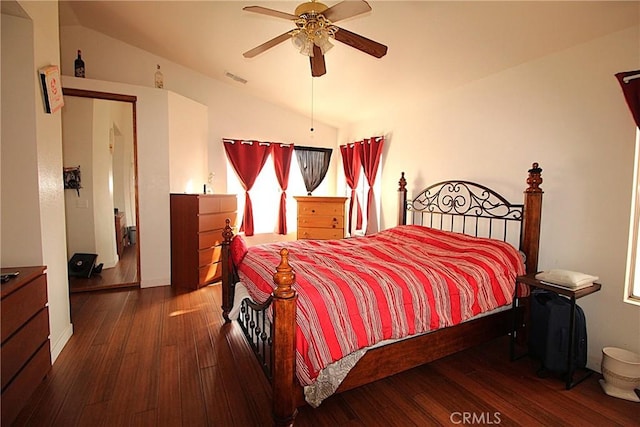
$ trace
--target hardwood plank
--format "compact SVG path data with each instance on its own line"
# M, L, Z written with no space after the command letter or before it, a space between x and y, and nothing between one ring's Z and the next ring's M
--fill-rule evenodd
M118 293L124 295L124 300L109 299L112 304L108 309L107 319L103 324L104 330L99 331L99 333L108 336L105 356L101 363L94 368L95 370L93 374L92 389L89 394L87 403L97 403L110 400L114 394L115 386L118 377L117 375L123 360L124 351L131 327L131 322L137 308L138 300L138 294L134 292L123 291Z
M179 350L177 345L161 346L160 353L159 369L161 373L159 384L159 390L157 406L158 409L156 422L158 426L173 426L181 424L182 416L182 410L181 395L179 385L180 374L179 365Z
M520 401L518 397L514 397L513 390L508 387L508 384L504 384L498 381L494 382L491 387L486 387L487 383L482 374L487 371L486 367L471 363L467 360L460 360L453 358L446 363L434 363L434 370L444 377L464 387L466 393L474 393L484 402L489 401L494 402L496 409L500 414L500 419L504 422L505 420L502 414L509 414L518 413L518 423L530 426L549 424L558 421L553 419L546 419L546 414L540 413L539 409ZM469 371L465 372L464 367L474 366Z
M201 387L197 348L194 337L194 323L192 317L192 308L190 304L190 300L189 293L178 294L177 309L178 315L183 317L183 330L179 332L178 337L179 358L178 363L180 374L180 382L179 387L180 391L183 395L181 400L182 416L182 425L207 425L207 418L204 397Z
M234 418L236 418L232 412L228 401L228 397L222 375L220 375L218 367L209 367L201 370L201 374L203 382L203 386L206 405L207 417L211 425L231 426L234 425Z
M255 418L260 415L263 420L271 420L271 403L270 396L266 398L266 379L261 371L259 377L255 375L256 370L252 370L254 376L248 376L248 381L261 385L264 391L263 398L263 412L260 414L256 414L248 409L252 407L252 402L256 397L252 391L251 396L245 396L243 385L239 382L239 378L246 377L238 374L241 369L244 372L248 364L250 369L252 364L257 365L257 361L244 358L234 359L234 346L245 346L245 352L250 352L246 343L238 340L237 330L238 326L231 324L225 324L222 328L222 333L219 339L218 368L227 393L229 396L228 401L231 412L234 416L234 425L242 426L245 425L255 425ZM265 417L264 410L268 411L268 416Z
M97 403L89 404L84 406L80 411L80 416L76 425L83 426L88 426L101 427L105 426L105 418L104 414L105 414L108 408L108 402L99 402Z
M189 292L190 303L192 310L191 316L193 323L194 338L197 351L198 366L202 369L214 366L216 365L216 357L211 334L209 328L210 320L207 314L210 310L209 305L204 297L204 292Z

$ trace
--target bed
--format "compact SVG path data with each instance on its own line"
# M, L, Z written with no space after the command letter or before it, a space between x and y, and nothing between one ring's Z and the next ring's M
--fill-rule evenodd
M306 403L316 407L326 396L366 384L507 334L515 325L511 307L516 276L537 271L537 266L542 202L541 169L535 162L528 172L524 203L510 203L498 193L484 186L466 181L446 181L429 186L408 201L404 172L399 180L398 199L398 226L369 236L333 241L308 241L284 242L247 248L239 235L235 237L229 223L224 231L222 249L223 277L222 282L223 314L227 322L237 320L272 385L273 414L276 425L292 425L298 408Z

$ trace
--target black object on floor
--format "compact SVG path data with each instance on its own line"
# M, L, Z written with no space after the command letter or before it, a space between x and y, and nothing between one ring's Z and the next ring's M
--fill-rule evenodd
M70 260L68 264L68 272L69 276L89 278L93 272L95 267L95 262L98 256L97 254L81 253L75 253ZM100 271L102 268L100 266Z

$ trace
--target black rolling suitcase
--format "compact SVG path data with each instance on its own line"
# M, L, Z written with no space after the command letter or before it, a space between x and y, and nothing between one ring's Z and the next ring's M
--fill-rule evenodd
M570 323L571 303L569 299L552 292L541 290L533 290L531 297L531 325L529 333L529 354L540 361L542 365L542 370L547 370L559 373L567 373L570 332ZM587 358L587 336L585 315L580 306L576 305L575 310L575 328L572 366L572 370L585 367Z

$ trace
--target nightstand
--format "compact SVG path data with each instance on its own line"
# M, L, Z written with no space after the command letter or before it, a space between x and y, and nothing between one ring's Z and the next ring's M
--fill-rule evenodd
M541 289L553 292L568 298L570 302L569 337L569 348L567 358L566 390L570 389L591 375L594 372L588 369L584 375L574 381L573 377L575 372L575 368L571 362L573 358L574 348L576 300L583 297L601 290L601 283L594 283L590 286L576 290L542 281L535 279L535 273L517 277L512 306L513 320L510 347L510 356L512 361L528 355L526 353L516 356L517 322L516 311L519 301L518 295L519 285L528 285L532 289Z

